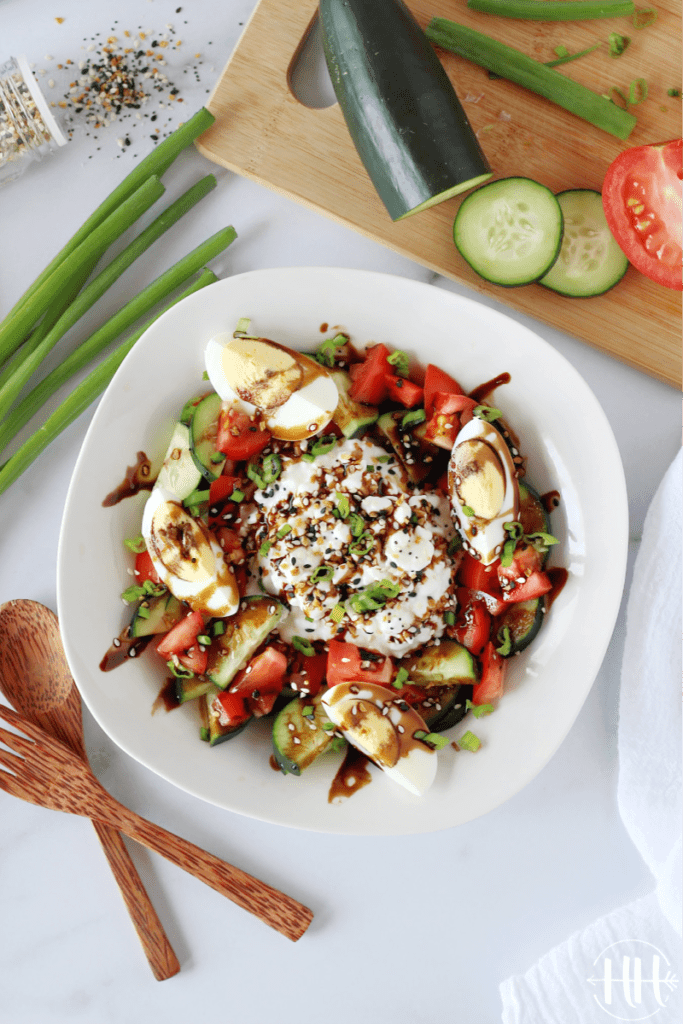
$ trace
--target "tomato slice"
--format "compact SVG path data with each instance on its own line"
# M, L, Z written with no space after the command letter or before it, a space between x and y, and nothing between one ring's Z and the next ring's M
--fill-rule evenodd
M452 394L464 394L464 391L458 382L439 367L432 364L428 364L425 371L424 388L424 404L426 415L429 420L433 412L433 407L434 397L437 392Z
M491 703L499 699L503 695L504 677L507 663L496 650L493 642L489 641L480 658L482 672L480 682L474 685L473 690L472 703L476 705Z
M136 555L134 573L135 571L135 580L138 585L141 585L148 580L155 584L160 584L161 581L151 559L150 553L146 550Z
M268 444L271 438L271 433L266 430L261 430L251 417L245 412L233 406L222 412L219 418L216 447L229 458L238 461L245 460L258 453Z
M178 660L183 667L191 671L196 675L201 675L205 673L208 662L208 653L206 649L202 649L198 643L194 643L186 652L177 655Z
M303 696L315 696L320 690L326 675L328 657L325 653L310 655L301 655L295 668L289 678L289 685Z
M255 693L260 694L268 692L279 693L282 689L287 668L287 657L283 652L274 646L270 645L265 648L253 658L245 668L238 672L228 689L230 693L237 694L245 698L252 697Z
M169 632L165 634L156 646L157 652L167 659L172 655L178 655L182 654L195 644L197 637L204 627L204 620L200 611L192 611L177 623Z
M531 574L527 579L525 583L517 585L512 591L505 592L504 597L504 601L508 603L528 601L542 596L550 591L552 587L551 579L543 572L538 571Z
M388 397L408 408L412 408L421 404L423 400L423 389L418 385L408 379L396 374L387 374L386 379Z
M458 602L458 612L454 628L449 631L449 635L476 656L480 655L489 640L491 625L491 616L483 600L477 596L476 592L469 591L464 588L456 588L456 595Z
M244 698L240 695L229 692L221 692L214 697L213 706L218 713L221 726L235 726L247 720L250 716L250 712L247 710Z
M621 153L608 168L602 188L603 206L607 222L616 241L632 265L655 282L672 289L683 290L681 270L682 250L682 217L683 140L677 139L663 144L634 147Z
M372 405L378 405L386 399L388 393L386 377L393 372L393 368L387 361L390 351L384 344L378 343L367 350L366 356L362 363L353 364L350 370L352 382L349 392L349 396L356 401Z
M457 574L458 582L469 589L486 592L496 597L503 597L497 570L500 564L498 560L486 566L465 551L462 558Z
M363 657L363 650L355 645L341 641L329 640L329 647L327 669L327 682L330 687L342 682L352 681L371 682L381 685L390 685L393 674L393 665L389 657L372 660Z

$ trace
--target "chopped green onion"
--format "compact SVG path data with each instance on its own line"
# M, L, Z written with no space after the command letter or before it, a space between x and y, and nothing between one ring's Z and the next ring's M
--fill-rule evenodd
M245 499L245 492L237 488L233 490L230 496L230 500L236 503L238 503Z
M204 503L209 501L209 490L206 488L195 490L183 500L183 505L188 508L194 506L199 506Z
M204 646L210 646L212 642L211 636L204 634L199 634L197 637L197 642Z
M330 617L332 621L338 624L345 616L345 610L343 604L338 604L333 607L330 613Z
M311 462L311 463L315 461L315 456L308 452L303 452L300 457L303 460L307 462Z
M235 338L248 335L251 321L249 317L243 317L238 319L233 335Z
M307 656L311 656L315 654L315 649L311 643L306 639L296 635L294 635L291 642L295 649Z
M329 749L336 752L343 750L346 746L346 742L344 738L340 736L335 736L332 740L329 746Z
M274 483L278 478L282 469L282 462L280 456L274 453L271 453L264 457L262 464L263 478L266 484Z
M313 583L331 580L334 574L334 568L330 566L318 566L310 576L310 581Z
M495 709L494 705L490 703L486 703L479 705L474 705L468 698L466 701L466 710L471 712L477 718L486 716L492 713Z
M377 457L376 461L383 464L393 461L393 456L389 455L384 455L386 456L381 456Z
M312 456L324 455L333 449L337 443L337 439L335 435L325 435L315 442L311 449Z
M466 505L461 505L461 509L464 515L470 518L475 516L475 512L470 506Z
M210 733L208 727L202 725L199 730L199 736L201 741L208 742L210 738Z
M482 420L490 422L500 418L502 414L501 411L495 408L484 405L477 405L473 411L473 415ZM538 0L534 0L534 2L538 2Z
M447 554L451 556L456 552L461 549L463 543L462 538L459 533L456 533L451 539L448 544L447 550Z
M466 731L457 741L458 746L462 749L470 751L477 751L481 745L480 739L470 731Z
M426 413L423 407L408 412L401 418L401 428L406 429L412 426L415 426L426 420Z
M414 738L419 740L436 750L441 749L447 745L449 741L447 738L437 733L430 732L428 733L423 730L416 730L413 734Z
M329 721L324 721L322 724L322 729L326 731L330 731L334 730L335 726L333 722Z
M225 633L225 623L221 620L215 620L212 625L212 632L214 637L221 635Z
M391 684L394 688L401 689L403 688L404 683L408 680L409 676L408 670L404 667L400 667L398 670L396 675Z
M623 140L627 139L637 123L635 117L595 92L547 67L542 63L507 45L469 28L443 18L433 18L426 29L427 38L434 44L450 51L544 97L601 129Z
M167 663L168 668L174 677L181 679L186 679L193 678L195 674L192 670L186 668L180 664L176 664L173 660L169 660Z
M374 465L370 464L366 465L366 472L370 473L374 473L375 469Z
M558 539L551 535L543 532L536 532L536 533L525 535L525 540L535 548L543 553L549 547L559 543Z
M316 354L316 360L326 367L333 367L335 363L336 350L346 344L349 340L349 336L339 332L336 336L324 340L318 348Z
M272 546L272 542L267 540L261 544L258 552L259 556L264 557L268 554Z
M609 56L615 58L624 53L630 43L630 37L624 36L615 32L609 34L608 42L609 48Z
M163 584L154 584L151 580L147 580L141 585L132 585L121 594L122 599L128 603L142 599L142 598L159 596L164 593L166 589Z
M349 523L348 523L352 536L359 538L363 533L365 525L364 519L357 512L352 512L349 518Z
M648 95L648 86L647 81L643 78L639 78L632 81L629 86L629 90L628 101L630 107L646 100Z
M124 541L125 546L134 553L138 554L144 552L146 549L146 542L141 533L136 536L127 538Z
M150 614L150 609L149 605L143 602L140 605L137 611L138 616L142 618L149 618Z
M632 23L636 29L642 29L651 25L657 20L658 12L653 8L636 8L632 16Z
M482 13L523 20L550 21L588 20L633 14L634 9L633 0L544 0L540 2L536 0L468 0L467 5L469 9Z
M602 44L598 43L595 45L580 51L570 54L565 47L561 46L554 49L557 56L557 60L548 61L544 62L546 67L553 68L580 58L600 48Z
M372 533L366 530L357 538L350 542L348 550L355 555L362 556L370 552L374 547L374 537Z
M337 492L336 496L337 500L337 504L334 513L340 518L345 519L349 517L350 513L350 505L348 496L341 493L342 492Z
M285 524L277 530L276 536L278 539L282 539L289 534L292 530L292 526L289 524Z
M444 614L444 622L448 625L454 625L456 618L454 611L446 611Z
M405 378L409 377L409 359L406 353L401 350L396 350L387 357L387 362L395 368L397 374Z
M267 487L266 481L262 474L260 473L258 468L253 464L249 464L247 467L247 476L256 484L259 489L263 490Z
M216 465L225 461L226 457L223 453L219 452L215 452L211 454L210 459L211 463Z
M305 705L302 710L302 715L305 717L314 717L314 709L313 705Z
M384 606L387 600L395 598L400 592L400 586L386 579L371 584L362 591L349 599L349 603L353 610L360 614L369 611L377 610Z

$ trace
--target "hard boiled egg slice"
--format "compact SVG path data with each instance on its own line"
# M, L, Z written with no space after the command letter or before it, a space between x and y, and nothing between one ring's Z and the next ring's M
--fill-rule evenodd
M146 503L143 514L142 531L153 565L162 581L176 598L185 602L193 609L218 618L233 615L239 605L238 589L232 569L225 561L222 550L201 521L193 517L179 502L174 494L159 487L155 487Z
M264 338L238 337L223 332L210 340L205 351L205 366L212 386L225 402L238 402L251 415L258 411L274 437L294 441L308 438L326 426L337 407L339 396L336 385L324 367L309 357Z
M323 693L321 701L327 715L342 733L349 743L368 756L385 774L419 797L429 788L435 777L438 758L434 749L416 737L416 733L428 734L429 729L418 713L386 688L376 684L359 682L345 682L335 685Z
M461 429L455 440L448 467L449 493L454 520L462 536L465 549L484 564L490 564L500 556L507 536L503 524L517 520L519 511L519 492L514 463L508 447L502 435L492 423L475 417Z

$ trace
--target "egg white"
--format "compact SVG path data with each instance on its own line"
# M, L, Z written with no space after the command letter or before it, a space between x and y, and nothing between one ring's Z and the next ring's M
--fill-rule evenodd
M222 333L210 339L205 350L205 366L211 385L224 402L235 403L251 416L258 411L262 413L267 428L273 436L301 440L311 436L326 426L331 419L339 401L339 393L332 377L324 372L295 392L281 406L267 410L260 410L253 404L239 397L226 376L223 365L223 352L225 345L232 340L232 334ZM296 359L308 358L289 350Z

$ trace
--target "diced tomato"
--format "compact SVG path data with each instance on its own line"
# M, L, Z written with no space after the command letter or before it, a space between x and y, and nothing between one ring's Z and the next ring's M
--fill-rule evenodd
M217 539L225 555L225 561L234 564L243 562L246 556L241 544L240 538L236 531L226 526L219 528L216 532Z
M469 591L464 588L456 588L456 595L459 607L455 625L453 629L448 631L450 636L465 647L473 654L477 656L481 653L489 640L491 625L491 616L483 600L477 596L475 592Z
M392 400L397 402L408 408L412 408L421 404L423 400L423 389L418 385L408 379L396 374L387 374L386 379L388 395Z
M227 475L223 474L210 483L209 498L210 505L217 505L229 498L235 489L238 483L238 478L232 475Z
M252 698L256 701L258 697L253 694L262 695L269 693L278 694L282 689L287 669L287 656L275 646L269 645L253 658L245 668L237 673L228 689L230 693L237 694L248 700Z
M497 566L498 578L504 591L512 590L519 580L526 580L534 572L538 572L544 563L540 552L534 546L521 542L515 549L510 565L503 565L498 561Z
M167 659L172 655L178 655L182 654L195 644L197 636L204 629L204 620L200 611L192 611L177 623L169 632L164 635L156 647L158 653Z
M141 585L148 580L155 584L159 584L161 582L154 566L149 552L146 550L136 555L135 564L135 580L138 585Z
M247 709L244 698L239 695L224 691L218 694L214 699L213 704L213 708L218 712L220 724L224 726L237 725L241 723L250 717L250 713Z
M474 685L472 703L476 705L491 703L499 699L503 695L504 677L507 663L496 650L493 642L489 641L480 657L482 672L480 682Z
M177 655L179 661L182 666L198 675L202 675L206 671L208 660L208 653L206 649L202 649L199 643L195 643L185 652Z
M683 174L683 142L680 138L662 144L633 147L621 152L610 165L603 181L602 198L607 223L616 241L629 261L642 273L665 287L678 290L683 289L681 273L682 239L681 216L681 193Z
M489 565L485 565L468 553L464 553L458 570L457 577L459 583L471 590L483 591L497 597L502 597L502 591L497 571L499 564L499 559Z
M511 591L505 592L504 597L504 601L508 603L513 602L520 602L532 600L542 596L550 591L552 587L551 580L544 572L538 571L533 573L527 578L525 583L519 584Z
M393 372L393 367L388 363L389 349L384 344L380 343L368 349L365 358L361 363L353 364L350 370L352 378L352 383L349 392L349 396L356 401L372 405L378 405L387 398L388 391L386 377Z
M465 394L459 383L444 371L433 364L428 364L425 371L424 388L424 405L427 419L431 418L433 411L434 394L438 392L454 394Z
M267 445L271 438L270 431L259 429L258 425L243 411L234 406L222 412L219 418L216 447L229 458L238 461L247 459L261 451Z
M342 682L352 681L371 682L381 685L389 685L393 676L393 664L388 656L377 661L363 657L362 649L353 644L335 640L330 640L327 667L327 682L330 687ZM361 667L362 662L367 667Z
M319 691L326 676L328 655L325 653L310 655L301 655L293 673L289 676L289 686L308 696L315 696Z
M433 443L450 450L453 446L456 436L464 423L466 414L471 418L471 410L476 407L476 401L463 394L440 392L432 393L431 400L432 411L427 423L425 438Z
M237 476L223 474L210 483L209 498L209 526L213 527L219 524L224 524L235 519L239 511L236 503L230 501L230 496L239 485L240 481Z

